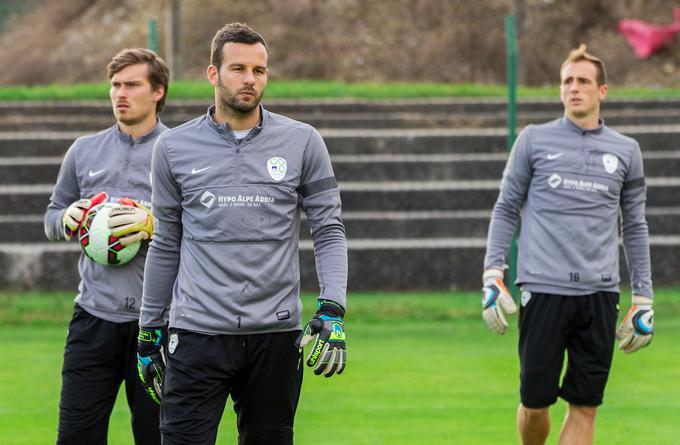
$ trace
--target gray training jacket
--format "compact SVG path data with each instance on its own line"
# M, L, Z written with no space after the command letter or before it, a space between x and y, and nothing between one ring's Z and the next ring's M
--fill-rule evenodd
M596 130L584 130L564 117L542 125L529 125L519 135L505 169L499 195L493 210L489 230L484 268L502 267L517 223L521 216L517 281L525 290L562 295L583 295L600 291L619 292L619 215L623 216L621 225L633 292L637 295L653 297L648 232L645 216L646 189L641 152L637 142L605 126L603 120Z
M157 140L152 161L153 194L152 204L157 223L146 264L140 326L160 326L164 308L172 301L169 326L207 334L243 334L288 331L299 329L301 313L298 239L301 209L305 211L310 224L314 246L321 298L335 301L344 307L347 277L347 251L344 227L340 217L341 207L340 195L325 145L319 133L309 125L269 112L261 106L261 123L238 143L228 126L215 124L213 105L207 114L166 132Z
M130 136L121 132L117 125L96 134L81 137L75 140L65 155L44 219L45 232L49 241L63 240L62 217L67 207L81 198L88 198L102 191L108 192L110 202L117 202L119 198L128 197L150 207L151 195L150 168L153 146L158 136L168 128L159 121L154 129L133 142ZM100 265L81 254L78 265L81 280L75 301L92 315L115 323L130 322L138 319L141 304L143 271L147 250L143 245L135 258L125 265L117 267Z

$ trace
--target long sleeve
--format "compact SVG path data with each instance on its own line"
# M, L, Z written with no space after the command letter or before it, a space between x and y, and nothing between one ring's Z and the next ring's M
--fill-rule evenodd
M633 153L629 170L624 182L621 194L622 226L623 241L631 282L631 287L634 294L644 296L653 297L648 227L645 214L646 189L641 152L638 145Z
M140 313L140 326L158 326L163 324L167 310L172 300L172 290L176 280L178 271L182 232L181 217L181 195L177 184L173 179L168 158L167 148L161 136L155 144L152 159L152 212L155 217L155 231L150 246L145 266L142 307Z
M493 209L488 232L486 256L484 262L484 268L497 267L503 267L506 263L506 256L525 202L532 175L532 170L530 158L530 127L526 127L519 135L514 145L503 174L499 195Z
M48 207L44 216L44 228L47 238L51 241L63 239L62 224L61 222L65 209L75 201L81 198L80 188L77 180L76 169L76 159L75 151L76 143L74 142L67 152L61 165L57 180L52 193Z
M305 212L309 221L313 241L317 272L320 289L320 298L334 301L346 308L346 295L348 270L347 251L347 245L344 226L341 217L341 205L340 192L335 178L327 149L319 133L314 129L307 145L304 157L299 192L301 199L301 207Z

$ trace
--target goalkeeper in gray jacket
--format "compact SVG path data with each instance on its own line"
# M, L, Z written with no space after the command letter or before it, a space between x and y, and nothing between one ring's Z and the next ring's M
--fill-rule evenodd
M140 373L151 394L161 403L161 432L164 444L214 443L227 396L233 397L240 444L293 444L293 422L302 383L301 348L316 336L307 364L326 377L343 372L345 364L345 337L343 324L347 275L347 253L344 227L340 217L340 194L324 142L313 127L267 111L259 104L268 76L266 43L262 37L244 24L232 23L219 30L213 39L208 78L215 89L215 105L204 115L163 134L155 145L152 163L152 205L157 228L147 258L140 324L139 361ZM298 241L301 209L306 213L311 229L321 292L316 315L300 333L301 310ZM163 309L171 302L166 370L160 345Z
M78 240L77 232L89 208L106 200L123 202L111 210L109 224L123 244L149 239L153 233L153 217L146 208L151 197L150 168L153 145L161 132L167 129L157 117L163 108L168 90L169 70L165 62L152 51L140 48L122 50L109 63L110 97L117 124L96 134L78 138L66 153L45 216L45 233L50 240ZM109 420L121 383L125 382L126 395L132 416L132 427L136 445L152 445L160 443L158 407L145 395L145 388L139 381L136 363L136 351L146 249L144 245L130 263L117 267L99 264L81 254L78 266L81 279L64 352L57 444L107 444Z
M516 306L503 284L505 257L517 224L521 218L517 283L522 287L519 323L520 389L521 403L516 416L523 444L544 444L549 432L549 407L561 396L569 405L559 444L592 443L597 405L601 404L612 361L615 335L621 339L620 348L628 354L648 345L653 335L652 289L648 231L645 215L646 189L640 148L637 142L608 128L600 117L600 104L607 94L605 67L601 60L587 53L584 44L572 51L561 67L561 99L565 110L564 117L542 125L529 125L519 135L503 175L500 193L492 213L483 274L483 319L492 331L501 334L509 327L502 312L515 313ZM624 245L633 293L632 306L616 333L619 298L619 240L618 221L621 213ZM565 350L568 358L566 372L560 383Z

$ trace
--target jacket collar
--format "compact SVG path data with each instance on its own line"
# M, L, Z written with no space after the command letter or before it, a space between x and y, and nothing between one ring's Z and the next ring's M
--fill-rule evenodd
M130 145L135 144L140 144L146 142L155 138L165 129L164 126L158 117L156 119L156 124L153 129L137 138L134 142L133 139L129 134L122 132L118 124L115 125L115 132L118 138L123 142Z
M233 130L231 128L227 123L221 124L215 123L214 116L216 107L215 103L208 108L206 115L206 120L208 124L212 129L221 134L233 134ZM260 120L257 125L251 130L251 134L254 135L258 134L264 128L265 124L269 117L269 112L264 108L262 104L259 104L258 106L260 110Z
M583 134L591 133L592 134L600 134L605 126L604 119L600 117L598 120L598 127L591 129L586 129L582 128L564 115L562 118L562 125L566 128L573 131Z

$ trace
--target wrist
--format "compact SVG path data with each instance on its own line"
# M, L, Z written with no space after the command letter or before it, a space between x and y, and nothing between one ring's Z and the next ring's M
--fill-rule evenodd
M633 295L632 300L632 304L639 307L646 308L651 308L653 304L653 298L645 296L635 295Z
M139 329L138 340L140 344L146 344L156 346L160 346L163 335L163 331L162 327L141 327L140 325Z
M483 284L485 284L489 282L493 282L497 279L503 280L504 276L503 269L494 267L484 270L482 278Z
M317 302L318 309L317 311L317 315L326 315L335 317L344 318L345 312L344 308L339 304L331 300L319 299Z

